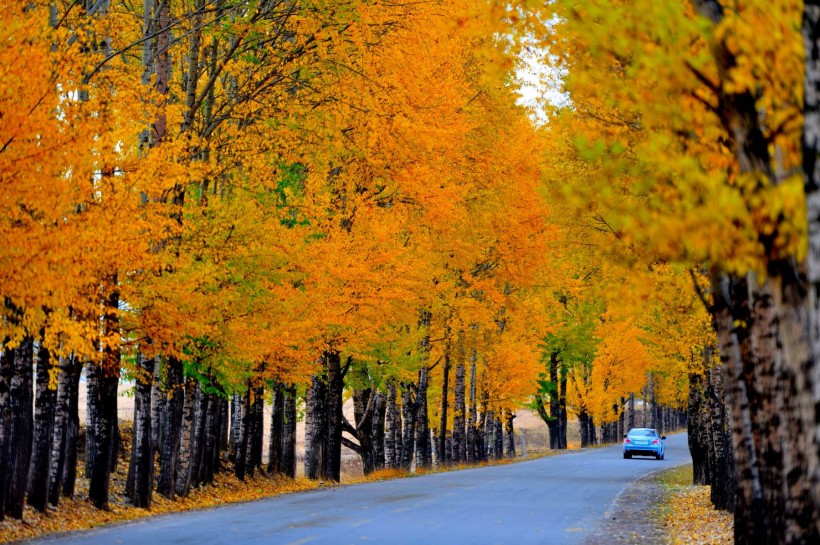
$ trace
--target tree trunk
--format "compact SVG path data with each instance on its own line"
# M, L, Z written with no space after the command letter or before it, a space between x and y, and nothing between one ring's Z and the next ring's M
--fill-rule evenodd
M243 481L247 473L248 463L248 452L250 440L250 435L249 430L251 423L252 399L252 389L249 380L246 392L243 394L242 399L241 421L238 429L238 439L237 452L234 462L234 472L236 477Z
M197 410L197 399L198 386L194 378L188 377L185 381L184 390L183 411L178 460L177 465L177 476L175 484L175 491L177 495L184 497L188 496L191 486L196 436Z
M0 354L0 521L4 520L8 488L8 464L9 436L11 432L12 414L9 397L11 380L13 373L13 364L15 349L9 349L5 346L9 339L5 339Z
M493 435L495 444L494 447L494 459L502 459L504 456L504 430L501 416L500 414L495 417Z
M91 425L86 425L86 454L87 466L90 465L89 486L89 498L95 506L101 509L107 509L112 459L116 454L116 432L118 371L113 362L119 360L118 349L109 348L103 364L88 362L88 375L94 378L88 381L88 411L91 416Z
M465 368L462 357L457 366L456 371L454 389L453 436L452 434L453 454L453 461L456 463L464 463L467 459L467 443L465 396Z
M505 419L505 434L504 438L505 448L505 456L509 458L515 458L516 453L515 449L514 432L514 427L513 422L516 416L514 412L507 408L504 413Z
M327 447L327 429L325 404L326 400L326 383L318 376L314 375L306 397L306 410L305 455L304 460L306 477L314 480L324 475L325 471L323 466Z
M474 351L471 358L470 375L469 410L467 415L466 446L466 461L473 464L477 459L477 432L476 428L477 424L476 387L476 382L477 378L476 371L476 354Z
M208 394L207 415L203 439L203 453L200 471L200 484L212 484L217 469L219 460L219 436L221 412L223 407L222 398L219 394L213 393ZM259 454L259 458L261 461L261 444L258 448ZM263 425L260 421L257 426L262 431Z
M17 348L7 351L4 355L8 360L8 383L7 405L10 415L7 419L8 427L5 434L4 471L0 476L5 493L5 513L14 518L22 519L24 502L27 489L33 432L32 411L33 407L32 390L33 357L34 343L32 338L26 336Z
M87 425L86 437L90 439L91 451L87 458L91 465L89 475L89 498L98 509L107 509L108 505L110 480L112 470L116 465L116 461L119 436L117 420L117 392L120 370L119 320L117 315L119 303L116 274L106 278L105 286L109 291L106 300L106 312L102 319L104 343L102 361L98 364L93 362L89 362L88 401L89 416L93 416Z
M36 397L32 454L28 484L28 504L40 512L44 512L48 503L50 470L56 412L56 404L57 390L50 385L50 374L53 364L48 350L41 345L38 350L36 388Z
M327 379L327 398L326 402L327 418L327 445L324 478L336 482L340 482L341 464L342 433L344 376L341 366L340 354L336 352L326 352L324 356Z
M558 442L559 436L558 432L559 426L559 422L557 416L551 416L547 411L540 393L537 393L534 397L534 402L537 413L542 420L547 425L550 449L554 450L558 448ZM557 411L557 402L555 405Z
M736 476L732 440L731 423L729 417L730 413L725 386L724 371L721 366L713 365L710 361L705 371L706 392L705 397L707 409L708 426L707 430L709 450L709 473L711 484L711 500L715 507L726 511L733 512L736 504Z
M283 469L282 460L282 450L284 427L284 403L285 389L284 385L275 382L272 387L272 405L269 444L268 463L267 472L273 474L281 474Z
M568 449L567 440L567 436L568 418L566 402L567 382L567 377L566 372L562 370L560 374L559 386L558 409L558 419L559 425L558 434L559 438L558 449Z
M176 491L177 472L182 434L183 417L185 400L185 385L184 381L182 363L177 357L166 358L165 389L168 393L164 395L165 413L162 423L165 427L162 437L163 441L160 447L160 469L157 487L157 492L170 499L174 499Z
M767 519L762 511L762 491L760 487L759 466L753 442L753 426L746 377L751 369L744 368L743 353L747 353L745 361L752 362L748 328L736 324L749 324L751 319L748 310L748 289L745 281L737 282L724 276L713 280L713 291L714 303L713 316L720 344L721 360L726 373L727 393L731 410L731 422L738 488L735 509L735 539L738 544L752 543L759 526ZM765 539L768 532L762 527L760 536Z
M233 394L231 401L230 434L230 458L235 463L239 452L241 437L241 427L243 407L242 397L237 394Z
M413 461L413 456L415 449L415 434L417 410L413 397L412 385L405 383L402 387L402 416L403 430L402 435L403 439L401 447L400 462L400 467L409 470Z
M589 444L594 445L598 444L598 441L596 433L596 427L593 416L589 416Z
M384 456L385 467L390 468L396 468L400 466L401 446L401 423L397 401L397 394L395 382L391 380L387 385L385 421Z
M430 454L430 432L428 422L428 408L427 399L428 377L429 371L426 365L419 370L419 376L415 402L416 410L416 424L415 449L416 467L428 467L431 465Z
M589 444L589 421L587 413L585 408L581 408L578 415L580 432L581 448L586 448Z
M165 358L158 356L155 359L151 396L151 442L154 458L158 453L162 456L160 450L164 442L164 436L168 427L167 421L168 417L168 402L167 387L162 384L162 369Z
M481 384L482 382L481 394L482 402L482 409L479 426L477 443L479 447L479 453L476 461L485 461L493 456L492 450L494 446L492 439L493 424L494 416L493 412L489 407L489 401L486 389L486 374L482 372Z
M486 409L486 405L482 415L482 420L484 424L482 436L483 440L482 442L485 447L482 452L482 460L493 459L495 458L495 448L496 444L495 439L495 416L494 411Z
M689 393L688 410L689 414L688 425L688 444L693 463L693 485L707 485L711 484L709 469L709 451L707 428L706 408L703 406L707 403L703 376L698 373L689 373ZM704 354L708 353L708 349L704 349Z
M296 396L297 394L295 385L291 385L284 388L284 417L282 442L281 461L282 473L292 478L296 478L296 426L297 414L296 405L297 401Z
M78 446L80 434L79 407L79 392L82 370L84 366L82 360L75 357L72 367L72 373L70 380L68 423L66 430L65 448L66 452L64 475L63 476L62 495L73 499L75 490L78 459Z
M247 458L245 470L247 474L252 477L256 470L261 470L262 464L262 457L263 435L264 430L263 421L264 397L264 385L249 387L249 394L251 398L249 407L250 411L247 430L248 436Z
M375 393L370 388L366 389L354 389L353 395L355 426L355 436L359 442L358 452L361 457L363 472L366 476L371 473L376 469L375 455L376 457L372 434L372 415L374 408L371 404L375 403Z
M147 358L139 352L137 365L134 419L132 445L128 476L126 486L126 493L135 507L150 508L154 473L154 448L152 444L152 393L155 368L158 364L157 358Z
M74 423L71 419L72 397L73 393L75 411L77 405L75 375L79 377L82 365L74 356L59 358L59 367L54 420L54 429L51 447L51 462L49 476L49 493L48 502L57 507L63 487L66 483L68 460L70 454L69 450L73 447L73 459L76 467L76 430L70 430ZM74 440L69 446L70 438L73 434Z
M445 465L447 461L446 450L448 415L448 403L449 385L450 363L449 347L448 345L444 357L442 388L441 410L439 428L439 443L440 463Z
M805 55L803 155L804 169L804 187L807 203L807 209L809 249L806 260L806 272L808 319L799 330L810 338L811 356L803 360L803 368L794 374L795 386L800 396L800 414L804 427L808 477L812 492L815 517L820 510L820 163L817 159L820 148L820 62L820 3L816 0L805 0L802 27Z
M374 402L374 406L372 419L371 434L375 457L374 461L376 469L381 469L385 467L385 452L384 448L385 442L385 424L386 402L385 395L381 392L377 392Z

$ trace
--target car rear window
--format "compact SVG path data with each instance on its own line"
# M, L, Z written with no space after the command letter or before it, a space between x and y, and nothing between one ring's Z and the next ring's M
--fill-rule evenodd
M656 432L652 430L636 430L629 432L630 437L631 436L648 437L652 437L656 436Z

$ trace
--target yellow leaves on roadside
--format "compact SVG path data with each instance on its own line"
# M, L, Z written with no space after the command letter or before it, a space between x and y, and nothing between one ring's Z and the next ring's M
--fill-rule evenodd
M733 527L733 514L729 512L716 510L710 501L710 488L706 486L687 486L673 489L669 501L670 509L664 518L664 526L674 545L721 545L732 542L734 538Z

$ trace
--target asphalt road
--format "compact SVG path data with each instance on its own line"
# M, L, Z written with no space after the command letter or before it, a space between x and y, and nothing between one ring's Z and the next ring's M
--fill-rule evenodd
M52 544L199 545L229 543L238 545L253 544L440 544L479 545L483 544L540 545L580 544L603 519L619 493L631 482L651 472L691 461L685 434L678 434L667 439L666 459L662 461L646 458L622 459L620 445L594 449L508 465L428 475L412 478L319 490L202 511L163 516L38 542Z

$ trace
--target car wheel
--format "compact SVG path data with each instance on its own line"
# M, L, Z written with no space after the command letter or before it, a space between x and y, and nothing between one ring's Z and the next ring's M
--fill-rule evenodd
M662 458L663 457L659 454L655 454L656 461L657 460L661 460Z
M660 460L664 460L665 458L665 453L663 453L662 455L661 453Z
M623 457L625 459L631 459L632 455L629 453L624 452Z

